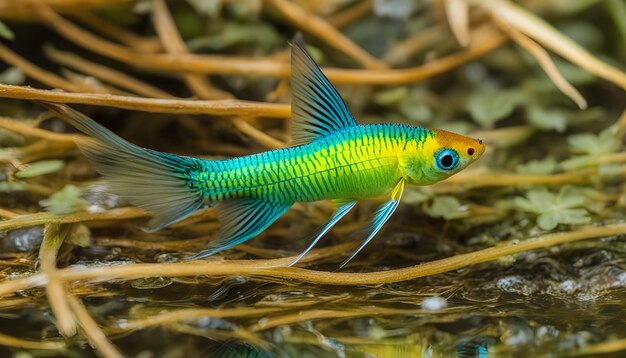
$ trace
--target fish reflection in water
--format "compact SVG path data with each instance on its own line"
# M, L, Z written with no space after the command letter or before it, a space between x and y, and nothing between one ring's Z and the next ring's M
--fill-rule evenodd
M279 357L269 353L261 350L249 344L243 343L232 342L228 342L223 345L211 354L208 356L215 358L272 358Z
M486 358L491 356L489 348L494 342L491 338L483 337L479 337L458 344L454 352L444 352L445 350L438 347L434 347L425 340L421 340L416 342L411 343L404 340L394 343L365 345L358 347L357 350L363 353L366 358L424 358L447 357L472 358ZM358 357L355 355L347 354L346 357ZM345 350L350 351L350 347Z
M401 339L381 341L384 343L360 344L346 344L341 352L329 351L319 357L334 357L349 358L353 357L378 358L424 358L447 357L470 358L485 358L495 356L491 348L497 343L494 338L480 336L464 340L457 344L453 352L447 351L434 347L422 338L412 336ZM224 344L211 355L211 357L222 358L268 358L291 357L294 351L301 353L303 357L317 357L317 355L304 345L288 348L289 354L277 347L281 353L276 354L265 351L246 343L229 342Z
M456 348L456 357L461 358L486 358L490 356L494 356L493 351L491 355L490 353L489 347L493 347L495 343L495 339L488 337L476 337L458 344Z

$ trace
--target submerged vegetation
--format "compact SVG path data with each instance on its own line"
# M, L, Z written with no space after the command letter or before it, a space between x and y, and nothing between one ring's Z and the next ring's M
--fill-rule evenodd
M33 0L0 2L0 98L0 355L5 356L72 356L367 357L526 355L619 355L626 351L625 291L626 177L626 6L623 1L449 0L430 1L184 0ZM464 172L434 186L407 188L401 205L382 233L354 260L339 272L334 270L358 244L358 234L379 203L363 201L296 267L286 267L308 244L306 236L326 222L333 209L328 203L298 204L258 238L202 261L186 262L179 260L203 249L218 233L217 208L205 208L175 226L148 235L139 228L151 215L112 196L74 143L85 139L30 99L71 104L132 142L148 148L206 158L239 156L289 145L289 42L298 30L304 34L311 52L361 123L396 122L446 129L484 139L489 148L481 160Z

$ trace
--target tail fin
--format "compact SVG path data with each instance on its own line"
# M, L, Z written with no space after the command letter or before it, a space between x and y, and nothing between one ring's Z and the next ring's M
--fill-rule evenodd
M188 216L200 207L204 201L203 191L192 179L191 172L202 170L202 160L159 152L141 148L126 141L88 117L64 105L41 102L49 111L91 137L91 139L77 143L82 152L89 158L111 186L111 191L139 207L152 212L154 216L146 230L152 232L174 223Z

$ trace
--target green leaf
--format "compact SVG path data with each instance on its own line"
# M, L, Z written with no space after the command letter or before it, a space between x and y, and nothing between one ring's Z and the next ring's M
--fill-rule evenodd
M591 84L597 81L596 77L580 67L581 66L574 65L569 62L559 59L555 59L555 64L559 71L568 82L575 86L581 86ZM548 80L551 82L551 80L547 79Z
M560 222L566 224L579 225L583 224L587 224L591 222L591 218L590 218L586 209L567 209L560 212Z
M87 205L87 203L81 196L81 190L77 187L71 184L65 186L63 189L53 194L47 199L40 201L40 204L47 210L56 214L60 214L60 215L73 213Z
M560 133L564 132L567 127L567 115L564 110L556 109L548 109L535 106L529 106L526 112L526 118L528 122L536 128L544 130L555 130Z
M560 167L565 170L571 170L578 169L593 165L596 163L596 157L591 155L585 155L581 156L577 156L566 159L559 164Z
M582 224L589 223L591 219L588 215L587 210L581 207L586 206L587 198L584 191L579 188L570 186L564 186L556 194L548 191L545 188L532 190L526 193L526 197L516 197L513 202L514 206L520 210L532 213L537 214L537 225L544 230L552 230L559 224Z
M588 216L588 212L584 209L567 209L559 211L553 211L542 214L537 218L537 223L540 228L544 230L551 230L555 228L558 224L569 224L573 225L586 224L591 222L591 218Z
M217 18L219 15L224 4L224 0L186 0L194 9L197 13L213 18Z
M137 25L142 18L139 14L134 11L139 10L145 10L145 3L149 2L149 0L140 1L142 4L138 5L139 9L133 7L136 5L129 1L128 4L122 4L106 6L94 7L94 14L103 19L125 27L128 26Z
M580 134L573 135L568 137L568 143L572 149L578 152L588 153L592 153L596 152L595 146L601 143L599 143L597 135L590 133L584 133Z
M410 120L421 123L426 123L431 121L433 116L433 112L429 106L425 102L417 100L408 96L406 99L401 102L398 108L399 112L405 117Z
M142 0L141 1L137 1L133 6L133 13L140 15L144 15L151 14L153 11L152 1L148 1Z
M584 206L587 200L584 192L580 189L576 187L570 186L563 186L560 190L556 196L556 202L559 208L563 209L573 208L581 206Z
M249 23L227 22L218 33L209 35L204 35L193 39L188 42L189 49L195 52L202 50L222 50L226 48L238 45L256 45L266 52L269 52L280 44L282 40L280 36L274 28L264 23Z
M521 165L516 166L516 172L531 174L550 174L555 172L558 166L556 160L552 157L548 157L542 160L533 160Z
M14 67L9 67L0 74L0 83L11 85L21 85L25 82L26 78L25 74L21 69Z
M603 164L598 167L598 174L603 177L611 177L615 176L619 177L622 176L624 170L624 166L620 164Z
M435 198L430 206L425 206L424 210L429 216L434 217L441 217L447 220L458 219L468 217L470 214L468 210L466 205L462 205L455 197L447 196L443 196Z
M615 24L619 31L621 38L622 50L626 49L626 3L622 0L608 0L604 2L607 12L612 18Z
M15 39L15 35L14 34L10 29L4 22L0 21L0 37L1 37L8 40L13 40Z
M326 60L324 52L318 48L317 47L306 44L306 49L314 60L320 66L324 64Z
M424 89L418 87L416 88L412 88L408 91L407 95L403 97L398 106L398 111L406 118L412 121L422 123L429 122L435 117L429 100L433 95Z
M200 11L196 12L189 8L181 7L176 10L172 15L177 28L181 36L185 40L200 37L205 35L206 31L206 19L199 15ZM197 1L200 3L203 1Z
M531 190L526 193L526 197L516 197L514 200L514 205L518 208L524 211L531 212L539 214L545 211L545 205L548 205L555 200L554 194L550 192L544 188L537 189Z
M606 35L591 21L584 21L576 19L571 21L564 21L560 23L558 29L566 36L580 46L594 53L598 50L603 49L607 39ZM601 0L580 0L576 1L566 0L562 0L567 7L575 8L574 4L578 5L584 2L593 3L599 2Z
M27 185L23 183L19 182L9 182L3 181L5 182L0 182L0 192L12 192L23 191L27 190Z
M255 19L259 17L259 14L262 8L262 0L255 0L253 1L250 0L246 1L228 1L229 9L229 13L233 14L236 19L242 20Z
M517 89L503 90L495 90L491 89L477 92L469 96L465 105L467 110L475 121L485 127L491 127L497 121L510 115L516 107L525 101L525 97L524 93Z
M408 19L415 10L417 6L418 2L410 0L388 0L384 1L373 1L373 12L375 16L383 18L389 18L395 21L400 21Z
M599 134L585 133L573 135L568 137L568 143L575 152L584 153L596 156L598 155L612 153L618 150L621 146L620 137L615 134L615 127L609 127Z
M15 147L24 145L26 142L26 138L20 134L7 130L0 128L0 147Z
M397 87L394 87L390 89L386 89L377 93L373 97L373 101L377 104L383 106L389 107L393 107L397 105L407 97L408 93L408 88L405 86L401 86Z
M416 204L423 203L429 200L434 196L434 192L428 187L421 186L423 187L410 187L406 189L403 195L402 202L409 204Z
M42 161L34 162L33 163L26 165L26 167L15 174L16 178L28 178L47 174L55 172L60 170L64 167L65 163L63 160L46 160Z
M541 229L546 230L550 230L555 229L559 222L559 217L558 213L554 212L547 212L549 213L540 214L537 219L537 224Z

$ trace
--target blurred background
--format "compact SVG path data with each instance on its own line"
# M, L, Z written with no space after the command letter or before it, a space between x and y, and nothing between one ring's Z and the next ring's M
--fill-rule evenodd
M625 300L626 158L623 139L626 128L626 3L622 0L547 1L527 0L238 0L0 0L0 355L15 357L362 357L622 356L626 348ZM188 269L177 262L212 241L219 227L216 208L205 208L183 222L150 235L138 229L150 215L112 196L74 142L83 138L63 122L46 114L32 99L65 103L87 114L134 144L157 150L206 158L227 158L289 146L290 42L298 32L359 123L391 122L446 129L484 139L489 149L481 159L466 171L434 186L409 188L393 218L365 250L340 272L333 272L359 242L357 233L369 220L379 202L362 202L295 268L261 269L288 261L308 245L305 237L327 221L333 209L330 203L299 204L257 238Z

